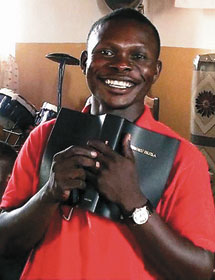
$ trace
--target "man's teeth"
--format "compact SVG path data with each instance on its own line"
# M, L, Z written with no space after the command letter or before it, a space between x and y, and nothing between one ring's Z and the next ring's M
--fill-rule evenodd
M129 82L126 81L122 81L114 80L107 79L106 81L105 79L105 83L112 87L116 88L120 88L123 89L132 87L133 84Z

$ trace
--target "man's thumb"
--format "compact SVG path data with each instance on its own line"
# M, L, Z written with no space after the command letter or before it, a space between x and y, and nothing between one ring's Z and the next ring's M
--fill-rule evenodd
M132 160L133 161L134 161L134 157L133 152L131 148L131 134L127 133L123 139L122 145L123 147L123 155L127 158Z

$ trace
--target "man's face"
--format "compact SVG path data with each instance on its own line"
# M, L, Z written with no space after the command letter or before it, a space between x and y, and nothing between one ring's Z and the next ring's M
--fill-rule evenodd
M157 47L155 39L151 29L148 25L142 24L134 20L112 20L107 22L97 31L92 33L89 39L87 53L85 53L85 60L82 59L82 67L85 71L89 88L94 96L104 108L119 109L128 107L139 103L143 103L143 99L159 75L161 65L157 60Z

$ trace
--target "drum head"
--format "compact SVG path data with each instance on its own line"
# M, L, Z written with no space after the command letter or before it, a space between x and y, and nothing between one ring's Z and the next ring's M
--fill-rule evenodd
M48 102L44 102L40 110L36 115L35 120L35 126L36 126L46 121L50 120L54 118L56 118L57 114L57 106L49 103Z

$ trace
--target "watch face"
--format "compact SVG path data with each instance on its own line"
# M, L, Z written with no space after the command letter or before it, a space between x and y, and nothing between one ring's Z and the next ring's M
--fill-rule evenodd
M145 206L141 208L136 208L135 211L134 211L132 216L135 223L141 225L139 224L143 224L147 222L150 214L147 208L147 206Z

